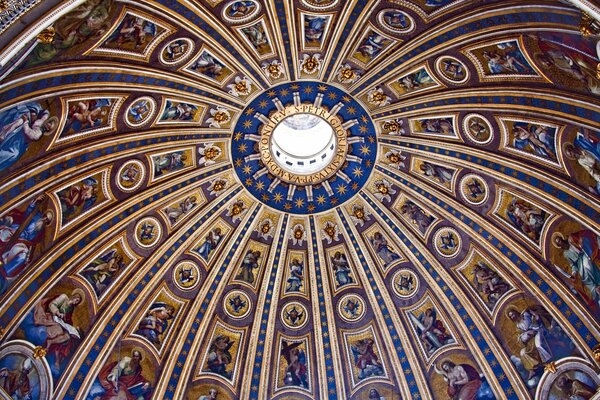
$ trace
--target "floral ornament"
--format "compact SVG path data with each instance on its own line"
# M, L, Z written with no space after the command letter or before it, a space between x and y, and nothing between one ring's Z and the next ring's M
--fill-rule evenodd
M301 246L306 239L306 232L304 226L301 224L296 224L291 228L292 234L291 239L293 244L296 245Z
M375 105L379 107L382 107L388 104L389 104L392 99L388 96L384 94L383 89L379 88L375 88L370 90L367 95L367 99L369 103Z
M250 94L252 90L252 84L250 80L246 77L242 78L237 75L233 83L226 86L230 89L229 93L234 96L238 97L242 96L246 96Z
M321 230L322 235L324 236L324 240L326 240L327 244L331 244L333 240L335 242L339 241L339 236L340 232L337 224L335 224L331 221L327 221Z
M263 239L268 240L269 238L274 236L275 226L273 222L270 218L266 218L265 220L261 221L256 229L255 229L258 234L259 237Z
M199 163L200 166L207 166L211 165L215 163L217 158L221 156L222 152L221 148L217 146L212 143L207 143L203 145L205 146L198 149L198 152L200 156Z
M210 127L215 128L221 128L227 124L231 121L231 114L226 108L218 106L215 110L213 107L210 111L211 117L206 120Z
M33 351L33 355L34 359L40 359L46 356L47 354L47 349L42 346L36 346Z
M402 155L401 151L393 149L392 149L385 153L385 157L389 166L394 168L399 169L402 167L406 167L404 161L408 158L404 155Z
M370 217L371 213L367 210L365 210L363 206L358 204L354 204L351 209L351 213L350 217L355 226L362 227L366 221L370 221Z
M231 218L234 223L236 223L241 220L241 219L243 215L247 210L247 208L245 204L242 200L236 200L228 210L226 214L227 216Z
M211 196L218 196L224 192L228 187L228 181L222 178L217 178L210 182L208 189Z
M403 120L399 119L396 119L392 120L385 120L383 123L383 129L390 135L401 135L405 134L405 130L403 126L404 122Z
M317 73L321 68L323 61L320 54L316 54L312 55L304 54L300 65L300 69L303 73L311 75Z
M283 73L283 69L282 65L279 60L274 60L269 63L263 63L262 65L262 69L266 72L270 79L274 80L280 78Z
M378 180L374 183L376 190L373 195L381 202L387 201L385 202L391 202L391 195L395 194L396 190L392 188L392 184L384 178Z
M349 84L353 83L358 80L361 76L358 71L354 69L348 64L343 64L341 68L339 69L337 77L338 81L344 84L348 83Z

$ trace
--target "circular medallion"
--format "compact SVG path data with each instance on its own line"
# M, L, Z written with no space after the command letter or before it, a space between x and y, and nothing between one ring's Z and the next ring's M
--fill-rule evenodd
M251 309L251 302L249 296L245 292L238 290L233 290L227 294L224 298L223 303L223 307L227 315L235 319L242 319L248 315Z
M402 269L397 271L394 275L392 279L392 288L395 294L400 298L407 299L413 296L418 292L419 286L419 280L416 274L412 270L406 269Z
M287 327L291 329L299 329L305 326L308 321L308 312L305 306L298 302L288 302L283 308L281 312L281 319L283 324Z
M493 138L493 129L491 123L484 116L477 114L469 114L464 118L463 123L463 129L469 140L477 144L483 145L489 143Z
M452 228L447 227L443 227L436 232L433 238L434 247L437 253L446 258L452 258L458 254L462 246L462 240L460 236L456 230Z
M260 4L253 0L247 0L245 1L233 1L229 3L223 8L222 15L225 20L232 23L240 23L251 20L254 17L260 12Z
M453 57L449 56L443 56L437 59L435 66L438 73L449 82L457 84L465 83L469 78L469 72L465 65L459 60Z
M339 0L302 0L302 4L308 8L310 9L317 10L324 10L332 8L336 6L339 2Z
M231 150L237 175L245 186L258 200L280 211L302 214L316 213L330 209L350 199L364 186L373 168L377 156L376 131L370 116L361 105L343 90L318 82L303 81L279 85L260 95L249 104L236 124Z
M473 205L480 205L486 202L488 198L489 193L489 189L487 184L480 176L473 174L469 174L464 176L461 180L459 185L461 194L465 201Z
M156 102L153 98L146 96L139 98L131 104L127 110L125 120L126 124L131 127L139 127L143 125L149 121L154 114L156 107Z
M169 65L175 65L180 63L186 59L192 54L194 47L194 43L191 39L187 38L178 38L167 43L163 48L160 54L160 60L162 64Z
M190 261L181 261L173 270L172 279L175 284L180 290L187 291L195 289L198 285L201 277L199 267L194 263Z
M160 239L162 234L162 227L160 223L156 218L152 217L146 217L141 220L136 224L135 229L135 239L137 244L142 247L147 248L154 246Z
M340 299L338 303L338 313L342 319L348 322L355 322L361 319L364 315L366 311L365 307L365 303L363 299L359 296L355 294L347 294Z
M332 177L343 166L348 150L346 131L342 126L340 119L330 113L326 109L309 104L304 104L299 106L290 105L284 109L276 112L270 116L269 123L262 126L259 148L262 162L273 175L290 184L298 185L306 184L309 179L311 184L322 182Z
M123 164L120 168L117 173L116 181L117 185L122 191L126 192L130 192L135 190L140 187L144 179L146 171L144 165L141 161L137 160L130 160Z
M384 9L378 13L377 19L380 25L385 29L391 32L396 33L407 33L413 30L415 25L413 19L409 15L402 11L398 9Z

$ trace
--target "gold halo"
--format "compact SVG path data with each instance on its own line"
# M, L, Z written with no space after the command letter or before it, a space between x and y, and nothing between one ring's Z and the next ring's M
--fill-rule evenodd
M558 236L559 237L564 240L565 238L565 236L560 232L554 232L551 236L551 241L552 245L556 248L560 248L556 245L555 240Z
M80 304L83 304L85 301L85 292L80 288L76 288L71 292L71 296L73 296L77 294L80 296L81 300Z

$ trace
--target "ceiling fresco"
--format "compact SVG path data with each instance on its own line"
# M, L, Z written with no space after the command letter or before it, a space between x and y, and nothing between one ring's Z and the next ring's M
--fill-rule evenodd
M0 69L0 397L8 399L190 399L459 399L598 399L600 377L600 81L597 36L581 36L582 13L570 3L546 0L391 0L387 1L297 0L106 0L68 1L30 2L22 23L0 25L0 51L18 47ZM287 154L274 140L280 122L296 127L323 120L331 129L331 141L310 161ZM28 27L47 28L33 40Z

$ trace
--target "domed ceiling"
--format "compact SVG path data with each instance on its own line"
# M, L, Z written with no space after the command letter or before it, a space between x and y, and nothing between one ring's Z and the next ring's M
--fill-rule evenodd
M12 399L535 399L591 399L599 388L600 290L600 84L595 38L580 34L581 12L571 4L554 1L397 0L393 1L293 0L281 1L163 0L7 1L0 33L0 198L0 395ZM9 8L17 3L32 8L16 20Z

